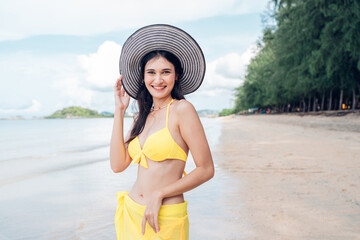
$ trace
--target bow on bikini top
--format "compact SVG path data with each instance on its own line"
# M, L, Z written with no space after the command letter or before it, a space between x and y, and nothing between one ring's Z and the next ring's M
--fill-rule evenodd
M128 150L129 154L133 160L131 164L139 163L142 167L148 168L146 157L154 161L163 161L167 159L177 159L182 160L186 162L187 158L187 155L184 151L174 140L168 128L168 124L169 108L174 99L172 99L169 103L167 107L166 123L166 127L150 135L146 140L142 149L137 135L128 145Z

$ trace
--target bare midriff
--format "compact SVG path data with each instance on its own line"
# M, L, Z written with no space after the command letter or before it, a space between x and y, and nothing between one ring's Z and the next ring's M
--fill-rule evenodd
M173 183L182 178L183 171L185 167L185 162L181 160L175 159L169 159L159 162L153 161L147 158L148 168L145 168L139 165L138 170L137 179L129 193L129 197L139 204L146 205L154 192L158 191L162 188L167 186ZM169 197L163 199L162 204L163 205L175 204L184 202L183 194Z

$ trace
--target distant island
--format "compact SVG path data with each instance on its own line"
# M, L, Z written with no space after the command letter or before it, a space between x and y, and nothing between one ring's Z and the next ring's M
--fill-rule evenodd
M44 117L45 119L62 118L68 118L66 119L73 118L96 118L113 117L113 114L109 112L103 112L99 114L97 111L85 108L75 106L71 106L57 111L51 115L49 116Z
M19 115L5 118L0 118L0 120L15 120L38 119L65 119L88 118L113 118L114 114L111 112L104 111L99 113L95 110L80 107L76 106L71 106L69 107L61 109L63 110L58 110L49 116L39 117L34 116L31 118L24 117ZM197 111L197 112L200 117L217 117L219 116L219 112L215 110L205 109ZM125 117L133 118L134 114L135 113L129 112L131 113L126 112Z
M85 108L73 106L71 106L57 111L51 115L49 116L44 117L45 119L60 118L101 118L108 117L112 118L114 116L113 113L108 112L104 112L98 113L97 111ZM205 109L206 110L203 110L197 111L198 115L204 117L217 117L219 112L217 111ZM131 117L131 115L126 114L125 117Z

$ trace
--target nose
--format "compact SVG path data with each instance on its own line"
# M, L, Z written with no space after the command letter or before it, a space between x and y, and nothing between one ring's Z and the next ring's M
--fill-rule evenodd
M157 83L162 83L163 80L160 74L156 74L154 81L154 83L159 84Z

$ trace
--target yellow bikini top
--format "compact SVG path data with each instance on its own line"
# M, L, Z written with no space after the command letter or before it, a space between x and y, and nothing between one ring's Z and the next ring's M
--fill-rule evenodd
M174 140L168 128L168 124L169 108L174 99L172 99L169 103L167 107L166 123L166 127L150 135L146 140L142 149L137 135L128 145L128 150L129 154L133 160L131 164L139 163L142 167L148 168L146 157L154 161L163 161L167 159L178 159L182 160L186 162L187 158L187 155L184 151Z

